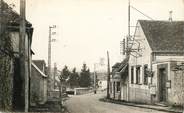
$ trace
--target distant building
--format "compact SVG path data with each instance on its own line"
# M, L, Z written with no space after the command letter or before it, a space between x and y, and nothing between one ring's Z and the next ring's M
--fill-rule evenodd
M135 31L135 39L133 43L132 48L138 50L135 52L131 52L129 63L129 94L128 101L144 103L160 103L172 105L180 105L184 104L184 95L183 97L184 89L184 75L182 70L175 71L174 69L183 63L184 63L184 21L160 21L138 20Z
M107 72L96 72L97 79L98 85L98 89L101 90L106 90L107 88Z
M47 100L47 75L45 73L46 69L45 71L46 65L44 60L33 60L32 65L32 70L31 68L32 73L31 77L30 90L31 94L30 92L30 98L31 102L30 102L32 106L36 105L37 104L44 104Z

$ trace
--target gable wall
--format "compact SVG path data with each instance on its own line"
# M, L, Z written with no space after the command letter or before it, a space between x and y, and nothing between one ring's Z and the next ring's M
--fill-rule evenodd
M142 56L137 57L133 57L139 55L134 52L130 54L133 54L134 56L131 55L130 57L129 64L129 101L145 103L149 103L150 101L150 94L148 89L148 85L144 85L144 68L143 68L146 63L148 66L148 68L151 68L150 61L151 63L151 55L152 51L143 32L142 28L141 28L139 23L136 25L138 26L135 32L135 39L138 39L139 41L141 50L138 53ZM136 66L140 65L140 83L138 84L136 84ZM134 66L134 80L132 85L131 81L131 67ZM138 43L136 44L134 44L132 48L138 48Z
M150 61L151 63L151 52L152 52L151 48L150 48L146 38L145 37L141 27L138 27L136 31L135 36L140 36L138 37L134 37L137 39L141 39L141 41L139 41L142 49L143 50L139 52L139 54L143 55L136 58L137 57L133 57L137 55L139 55L134 52L130 53L134 55L134 56L131 55L130 57L129 64L129 76L131 73L131 66L135 66L134 67L138 65L142 66L141 67L141 73L143 76L142 70L143 72L143 68L142 68L146 63L148 66L148 68L151 68ZM136 46L138 46L137 44L132 47L133 48L139 48ZM143 82L143 78L141 78L141 83ZM130 78L129 81L131 81L131 76L128 77ZM138 26L140 26L139 24L138 22ZM134 82L135 84L135 80L134 78ZM135 69L134 70L135 72ZM135 79L135 76L134 77Z

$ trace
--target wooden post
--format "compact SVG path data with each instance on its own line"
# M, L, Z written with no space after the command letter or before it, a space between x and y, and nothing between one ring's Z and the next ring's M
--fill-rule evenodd
M96 64L94 64L94 94L96 94Z
M29 104L29 76L28 67L29 69L28 62L28 58L26 50L26 45L28 46L30 45L25 44L26 34L26 0L20 0L20 33L19 44L20 60L20 69L21 69L20 71L21 77L23 80L23 89L24 105L24 111L27 112L28 112Z
M55 91L56 88L55 87L56 79L55 81L57 74L57 65L58 64L54 63L54 74L53 79L53 83L54 87L53 85Z
M3 18L2 14L3 10L2 12L2 5L3 1L1 0L0 3L0 36L2 33L2 24L3 26L2 21L2 16Z
M62 89L62 84L60 80L59 85L59 96L60 102L59 100L60 104L61 110L62 108L62 98L63 100L62 96L62 92L63 94Z
M52 36L52 30L53 28L56 28L56 25L53 25L53 26L49 26L49 38L48 38L48 94L49 94L49 91L51 91L52 90L52 86L53 84L52 84L53 82L52 82L52 77L51 77L52 73L51 73L51 42L52 42L51 36ZM49 95L48 95L49 96Z
M110 69L109 56L109 52L107 50L107 63L108 61L107 70L107 97L109 100L110 96L109 90L110 86L109 88L110 80Z
M130 53L128 52L130 52L129 45L129 41L131 36L130 31L131 33L130 28L130 23L131 19L130 14L130 0L128 0L128 36L126 38L127 41L126 44L127 42L126 47L126 57L128 57Z

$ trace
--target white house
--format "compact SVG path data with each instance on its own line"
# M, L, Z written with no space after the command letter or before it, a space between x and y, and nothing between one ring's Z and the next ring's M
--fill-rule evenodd
M174 105L172 104L181 105L184 101L184 96L182 95L184 92L184 75L182 70L175 71L175 68L179 65L184 62L184 21L158 21L142 20L138 20L135 31L134 38L129 46L133 49L130 54L129 65L129 74L128 101L144 103L160 103L169 104Z

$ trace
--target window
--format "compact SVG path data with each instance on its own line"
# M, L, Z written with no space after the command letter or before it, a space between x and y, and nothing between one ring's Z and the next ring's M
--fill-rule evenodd
M144 84L147 85L148 83L148 75L147 70L148 72L148 65L144 65Z
M132 65L131 70L131 82L133 85L134 81L134 67Z
M140 66L138 67L136 67L136 84L140 84Z
M120 82L117 82L117 92L120 91Z

